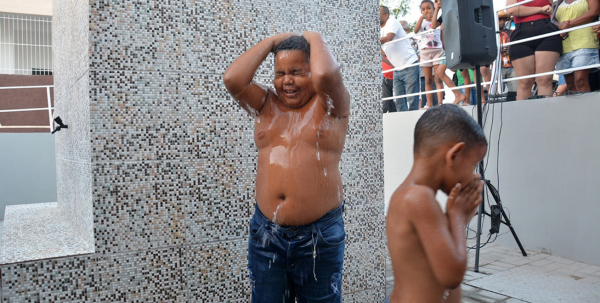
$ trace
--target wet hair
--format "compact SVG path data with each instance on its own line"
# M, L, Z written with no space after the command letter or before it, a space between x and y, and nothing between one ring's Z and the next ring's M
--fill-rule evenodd
M416 125L414 135L414 151L415 155L429 156L439 147L449 142L464 142L467 148L473 147L479 145L487 145L487 141L483 130L467 112L458 106L450 104L444 104L429 109L421 116Z
M419 6L420 7L425 3L429 3L434 10L435 7L434 2L430 0L423 0Z
M275 57L280 51L293 50L299 50L305 53L306 57L306 61L309 62L310 60L310 45L306 39L302 36L293 36L281 42L275 51Z
M383 13L386 14L390 15L389 14L389 8L386 6L381 5L381 6L379 7L383 9Z

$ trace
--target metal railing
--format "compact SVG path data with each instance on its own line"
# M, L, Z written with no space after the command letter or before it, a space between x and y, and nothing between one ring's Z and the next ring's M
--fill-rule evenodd
M579 70L594 68L600 68L600 64L591 65L582 67L559 70L523 76L515 77L507 79L502 79L501 64L494 64L492 74L492 82L483 82L482 85L490 85L490 94L495 94L498 86L500 95L503 91L503 87L504 83L524 79L557 74L564 74L573 72ZM504 44L500 43L499 33L498 12L534 1L535 0L528 0L516 3L495 11L496 18L495 19L496 37L498 48L497 58L495 62L501 62L501 48L516 44L565 33L600 24L600 21L550 33L536 36L516 41L512 41ZM468 84L450 88L446 86L444 89L440 89L396 96L384 98L380 99L383 101L410 97L420 95L458 89L475 87L477 84ZM410 64L381 72L386 73L392 71L401 70L410 67L432 62L439 61L446 58L444 56L436 59ZM413 37L406 37L389 42L389 43ZM432 30L420 33L415 34L427 34ZM498 83L501 85L496 85Z
M0 90L15 89L22 89L45 88L46 90L47 107L37 108L28 108L14 109L0 110L0 113L12 113L16 112L39 111L48 111L49 124L41 126L30 125L22 126L3 126L0 120L0 129L8 129L31 128L48 128L50 133L53 128L53 113L54 107L52 107L52 102L50 88L53 88L53 85L42 85L40 86L22 86L4 87L0 87Z
M42 16L18 14L0 12L0 74L46 75L52 75L52 25L50 16Z

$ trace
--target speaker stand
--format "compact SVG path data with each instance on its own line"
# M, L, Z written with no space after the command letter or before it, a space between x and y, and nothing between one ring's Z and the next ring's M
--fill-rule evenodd
M504 221L500 222L507 226L508 226L516 242L520 249L523 256L527 256L527 255L508 217L503 209L501 201L496 189L492 186L490 181L485 179L484 174L484 163L482 158L479 164L479 171L482 180L484 180L486 185L492 194L495 201L496 205L500 206L500 210ZM483 214L484 215L492 216L485 212L485 196L484 191L482 194L482 201L479 206L479 210L477 214L478 218L476 240L476 249L474 271L479 273L479 262L481 239L481 223ZM480 65L476 65L475 68L476 95L477 117L478 123L483 129L482 114L482 91Z

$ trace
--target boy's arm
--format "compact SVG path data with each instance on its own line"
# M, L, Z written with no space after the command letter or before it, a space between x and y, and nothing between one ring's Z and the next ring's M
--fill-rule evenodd
M435 199L435 193L428 188L416 186L412 189L409 197L411 217L411 222L423 246L434 275L440 284L447 288L454 288L459 286L462 281L466 269L467 259L464 228L473 216L477 206L481 201L481 195L482 185L472 181L468 186L462 189L457 185L450 194L448 200L448 215L444 215Z
M274 51L283 40L295 35L294 33L283 33L264 39L237 58L228 68L223 76L224 83L231 96L246 110L251 114L255 114L261 110L266 100L268 93L268 88L262 87L253 81L254 75L260 65L266 58L270 52Z
M313 84L317 93L324 96L326 104L323 104L332 115L342 118L349 116L350 95L343 83L342 76L340 72L339 67L328 46L324 38L319 33L307 31L303 33L303 37L310 43L310 67Z

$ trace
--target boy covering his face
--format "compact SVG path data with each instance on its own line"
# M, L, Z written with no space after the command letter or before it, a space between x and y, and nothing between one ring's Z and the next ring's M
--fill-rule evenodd
M485 156L487 149L487 142L481 127L462 109L455 105L443 104L424 113L418 121L415 129L414 152L414 165L406 179L396 190L391 198L387 218L387 228L388 244L394 272L394 288L387 302L460 302L460 284L466 270L467 259L465 227L474 215L482 199L483 182L478 175L473 174L476 165ZM439 189L449 195L445 214L434 197Z

